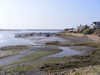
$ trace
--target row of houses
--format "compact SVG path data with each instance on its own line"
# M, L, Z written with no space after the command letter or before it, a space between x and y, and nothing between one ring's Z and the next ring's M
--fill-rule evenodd
M76 28L78 29L73 28L65 29L65 31L70 32L80 32L86 29L100 29L100 22L98 21L99 22L94 22L90 25L89 26L87 25L81 25Z
M77 32L80 32L86 29L100 29L100 22L93 22L90 26L86 25L82 25L78 26L77 30L79 31Z

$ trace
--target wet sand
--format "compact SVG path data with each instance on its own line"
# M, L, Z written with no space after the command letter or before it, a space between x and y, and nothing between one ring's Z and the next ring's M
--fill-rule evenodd
M30 54L37 50L35 47L36 45L40 45L38 46L36 46L38 47L36 48L41 47L40 49L42 50L42 48L43 44L45 48L45 43L48 42L58 41L63 43L64 42L69 42L75 40L79 40L77 39L72 37L71 36L69 41L69 39L65 39L61 37L47 37L41 36L39 40L39 36L38 38L31 36L30 37L23 39L26 40L24 39L32 41L30 42L35 44L31 44L34 46L32 48L25 51L20 51L20 53L15 55L0 59L0 65L6 65L11 64L20 60L20 58L21 58ZM74 49L72 49L67 46L65 47L57 47L63 51L54 55L49 56L52 57L60 57L67 56L80 55L85 52L81 51L78 51ZM48 48L47 49L48 51Z

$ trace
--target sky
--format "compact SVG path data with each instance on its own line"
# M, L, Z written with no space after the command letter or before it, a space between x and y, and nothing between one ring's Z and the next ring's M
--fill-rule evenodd
M67 28L76 27L81 24L90 24L94 21L100 21L100 0L0 0L0 29L62 29Z

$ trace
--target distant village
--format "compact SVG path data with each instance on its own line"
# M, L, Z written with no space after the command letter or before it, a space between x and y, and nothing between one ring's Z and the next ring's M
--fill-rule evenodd
M90 34L96 34L100 36L100 22L94 22L90 25L81 25L76 28L77 29L73 28L66 29L63 31L68 32L77 33Z

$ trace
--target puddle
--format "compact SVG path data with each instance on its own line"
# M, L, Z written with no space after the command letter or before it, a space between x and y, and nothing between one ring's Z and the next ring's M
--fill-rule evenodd
M72 49L68 47L59 47L62 51L63 49L63 51L54 55L49 56L52 57L60 57L67 56L80 55L84 52L83 51L79 51Z

